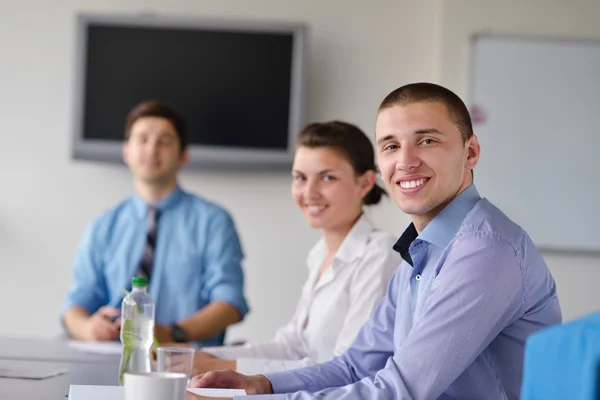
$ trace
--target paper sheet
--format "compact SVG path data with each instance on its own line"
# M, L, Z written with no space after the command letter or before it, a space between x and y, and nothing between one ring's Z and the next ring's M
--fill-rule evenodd
M107 386L85 385L70 385L68 400L120 400L124 399L124 388L121 386Z
M109 342L91 342L71 340L72 341L68 341L68 346L79 351L87 353L97 354L101 354L120 355L122 352L122 343L113 341Z
M108 399L113 400L122 400L124 397L124 388L121 386L106 386L84 385L70 385L68 400L104 400ZM188 391L192 393L204 396L216 398L230 398L234 396L239 396L247 394L244 390L238 389L217 389L195 388L189 388Z
M47 366L33 365L29 367L14 368L10 367L0 367L0 378L34 379L39 380L48 378L60 375L67 373L67 368L54 368Z
M246 394L245 390L239 389L222 389L200 388L188 388L187 390L192 393L208 397L219 398L230 398L236 396L242 396Z

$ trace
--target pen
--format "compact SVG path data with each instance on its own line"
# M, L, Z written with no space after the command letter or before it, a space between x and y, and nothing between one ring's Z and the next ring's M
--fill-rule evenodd
M112 322L114 322L121 317L120 316L120 315L113 316L111 317L104 315L104 318Z

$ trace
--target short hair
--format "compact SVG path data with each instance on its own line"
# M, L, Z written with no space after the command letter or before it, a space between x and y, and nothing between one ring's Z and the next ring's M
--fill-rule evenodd
M174 127L180 142L180 151L183 152L187 147L189 143L189 140L187 128L187 122L184 116L168 105L157 100L148 100L138 104L128 113L125 124L125 140L127 141L130 136L132 127L137 120L144 117L154 117L163 118L169 121Z
M460 97L450 90L442 86L431 83L422 82L405 85L394 90L386 96L379 106L378 113L384 110L398 105L403 106L414 103L421 102L439 102L445 106L449 114L451 120L459 130L465 143L473 134L473 130L471 118L468 109Z
M377 168L375 164L374 148L367 135L358 127L349 123L338 121L332 121L320 123L309 123L299 134L297 140L298 147L317 148L322 147L335 149L341 153L353 167L354 171L357 175L361 175L370 170L377 172ZM373 187L363 200L363 205L371 205L379 203L382 197L387 194L385 190L375 183Z

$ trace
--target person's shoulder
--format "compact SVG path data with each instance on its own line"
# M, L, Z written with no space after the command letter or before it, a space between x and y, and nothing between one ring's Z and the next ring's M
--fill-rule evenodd
M400 255L393 247L397 240L393 235L386 231L378 229L374 229L369 236L369 240L364 250L364 256L368 256L381 260L380 271L379 272L387 276L392 274L403 261Z
M383 252L397 253L392 249L397 240L397 238L388 232L380 229L374 229L369 236L369 240L367 244L367 248L373 250L379 250Z
M197 194L182 190L183 194L182 196L183 204L192 212L200 216L218 219L232 220L231 214L224 206L213 200L210 200Z
M92 218L87 225L84 237L86 237L89 242L90 243L98 245L104 243L108 243L113 236L113 234L120 224L128 221L135 212L135 207L133 203L133 197L129 197L112 206L106 208Z
M518 248L524 239L526 234L523 228L511 219L503 212L486 198L481 198L476 204L466 217L458 231L457 236L462 237L476 236L484 240L487 238L490 240L502 240L508 242L514 249Z
M103 210L91 219L90 225L91 229L98 231L103 231L110 230L111 227L121 219L125 217L126 218L135 211L133 201L133 197L129 197L120 201L120 202Z

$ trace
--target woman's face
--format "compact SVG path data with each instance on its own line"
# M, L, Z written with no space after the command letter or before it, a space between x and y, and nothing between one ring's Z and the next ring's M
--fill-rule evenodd
M371 189L374 183L374 171L369 171L361 176L357 176L352 166L338 149L323 147L312 148L304 147L299 147L295 154L292 172L293 180L291 191L294 199L302 211L310 227L328 230L349 229L362 212L362 199Z

